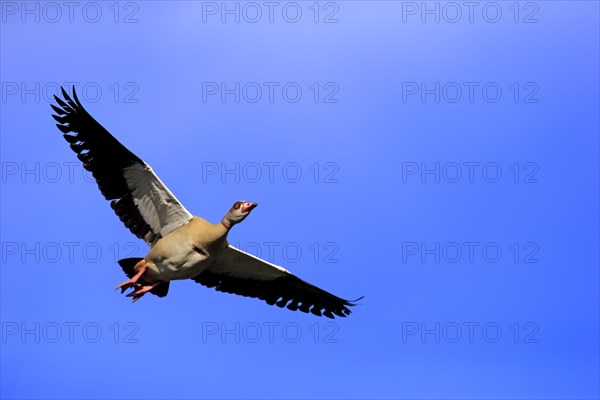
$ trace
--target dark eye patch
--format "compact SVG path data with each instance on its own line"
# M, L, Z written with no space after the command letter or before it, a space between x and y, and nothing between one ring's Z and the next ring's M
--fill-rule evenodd
M241 204L241 202L237 201L239 202L236 202L233 206L234 209L236 210L240 208Z

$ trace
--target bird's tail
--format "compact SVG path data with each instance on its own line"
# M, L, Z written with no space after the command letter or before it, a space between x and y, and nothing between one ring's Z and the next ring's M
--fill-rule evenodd
M126 275L130 278L131 278L135 275L135 271L134 268L137 263L143 259L141 258L125 258L118 261L118 262L121 267Z
M134 268L137 263L144 258L125 258L118 261L119 264L123 270L127 277L132 278L136 273ZM168 294L169 286L169 282L165 282L157 286L149 292L160 297L164 297ZM141 283L145 283L143 277L139 279Z

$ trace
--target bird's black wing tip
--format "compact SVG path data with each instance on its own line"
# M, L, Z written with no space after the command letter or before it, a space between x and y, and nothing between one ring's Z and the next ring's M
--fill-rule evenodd
M354 306L359 305L361 304L356 303L364 298L364 296L362 296L358 298L353 300L345 300L345 304L343 305L350 306Z

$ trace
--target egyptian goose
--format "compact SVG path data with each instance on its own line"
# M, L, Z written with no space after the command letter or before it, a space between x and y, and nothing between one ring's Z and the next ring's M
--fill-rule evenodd
M128 229L139 238L144 240L151 248L145 258L128 258L117 261L129 279L117 286L122 293L129 288L134 288L128 295L135 302L148 292L163 298L168 294L170 280L191 279L209 288L213 287L218 291L258 298L272 305L305 312L334 318L333 314L342 317L350 314L349 306L353 306L355 301L344 300L298 278L285 269L242 251L230 245L227 240L228 233L234 225L243 221L258 204L253 202L237 201L219 223L213 224L199 217L193 216L176 198L147 164L124 146L94 119L82 106L73 87L72 99L62 87L63 100L54 95L59 107L50 105L57 114L52 116L58 122L57 126L85 168L92 173L102 194Z

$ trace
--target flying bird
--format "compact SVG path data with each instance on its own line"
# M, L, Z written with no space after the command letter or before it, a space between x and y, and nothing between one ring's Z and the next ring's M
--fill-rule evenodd
M123 294L127 289L134 289L126 295L135 302L149 292L160 297L167 296L171 280L191 279L200 284L224 292L261 299L269 304L331 318L349 316L350 308L361 298L351 301L345 300L300 279L283 268L242 251L229 244L227 238L232 227L246 219L258 203L243 200L235 202L220 222L213 224L202 218L193 215L186 209L146 163L123 145L93 118L82 106L73 87L71 98L61 86L63 99L54 96L58 106L50 105L57 115L51 115L58 122L57 126L85 169L91 172L104 198L111 201L111 207L127 228L151 247L145 258L127 258L117 261L129 279L117 286Z

